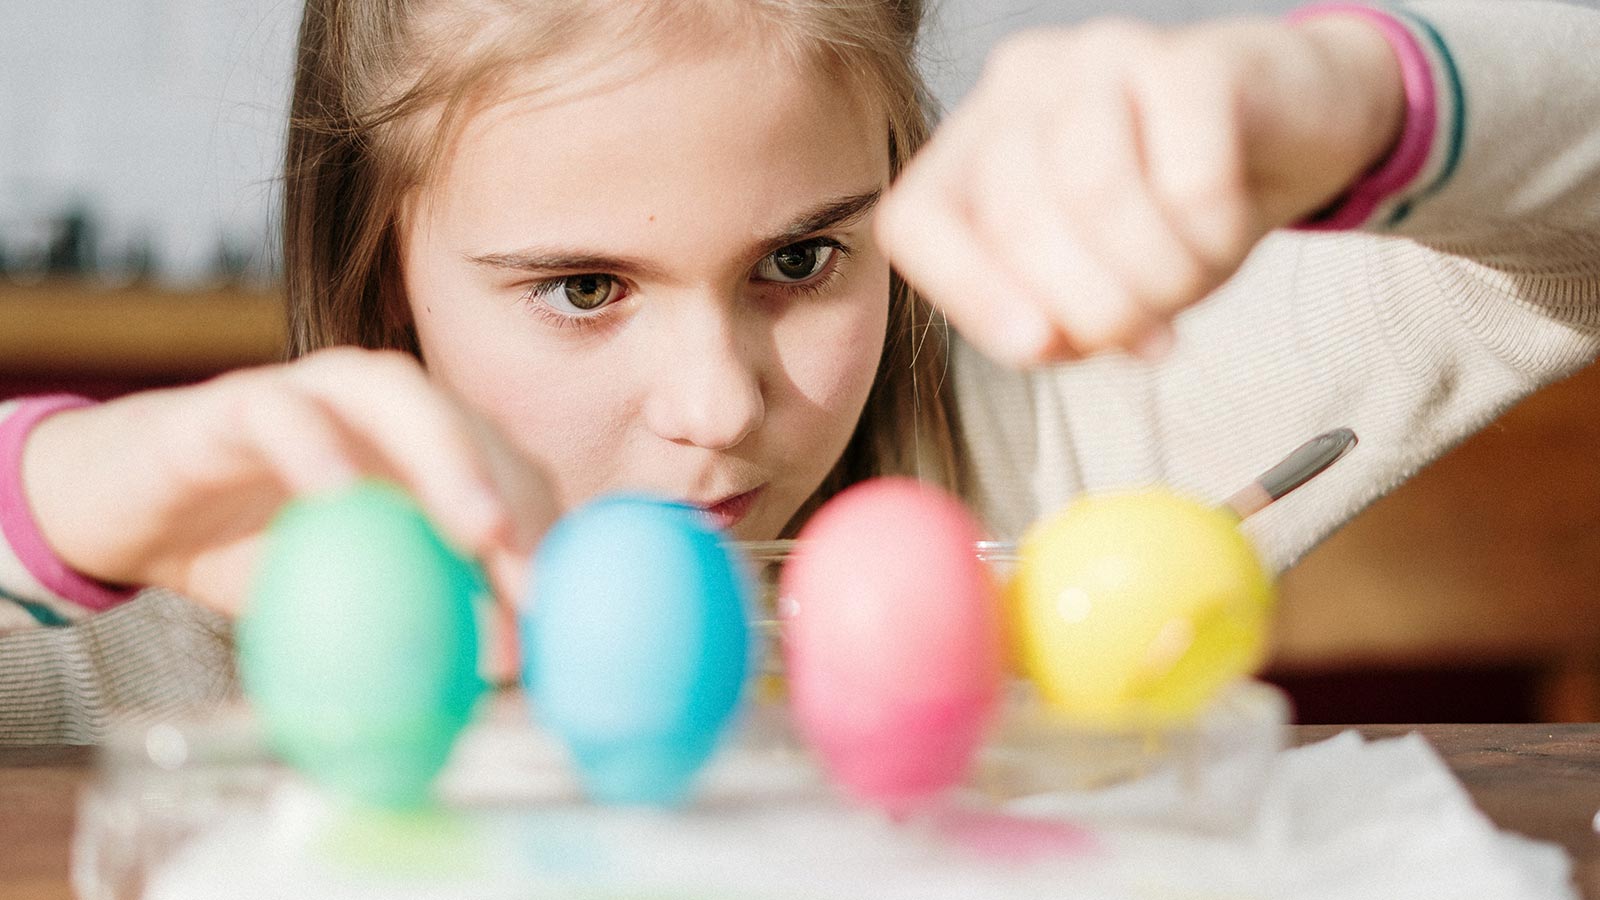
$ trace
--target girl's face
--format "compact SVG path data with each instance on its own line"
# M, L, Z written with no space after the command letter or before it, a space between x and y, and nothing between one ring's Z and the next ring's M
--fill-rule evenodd
M644 67L579 58L558 72L558 90L518 94L473 116L440 177L407 209L402 230L404 283L424 358L432 375L494 421L547 470L563 510L609 489L640 489L699 505L740 539L774 538L841 456L867 399L885 337L890 268L871 239L870 212L890 173L884 119L844 85L798 66L775 64L771 51L752 41L741 47L699 48Z

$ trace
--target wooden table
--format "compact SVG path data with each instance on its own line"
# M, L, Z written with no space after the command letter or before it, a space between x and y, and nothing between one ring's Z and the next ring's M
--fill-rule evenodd
M1480 806L1499 826L1566 846L1574 859L1576 878L1585 898L1600 900L1600 838L1591 822L1600 806L1600 725L1426 725L1422 726L1370 726L1359 729L1370 737L1396 736L1417 729L1434 744ZM0 748L0 896L12 900L66 900L71 897L67 871L77 789L90 774L91 750L79 747L43 747L39 748ZM1343 726L1298 726L1293 736L1300 744L1322 739L1343 730Z

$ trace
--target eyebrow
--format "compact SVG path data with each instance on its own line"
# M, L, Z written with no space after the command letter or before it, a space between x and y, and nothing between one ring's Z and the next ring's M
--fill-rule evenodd
M866 192L844 196L824 202L806 211L788 226L758 243L769 251L795 243L817 232L855 224L876 205L882 193L881 189L874 189Z
M648 277L660 275L660 269L649 261L567 248L534 246L513 251L465 255L467 260L485 267L525 272L603 272ZM818 232L853 225L875 206L881 196L881 188L829 199L806 210L778 231L755 242L762 255L800 241Z

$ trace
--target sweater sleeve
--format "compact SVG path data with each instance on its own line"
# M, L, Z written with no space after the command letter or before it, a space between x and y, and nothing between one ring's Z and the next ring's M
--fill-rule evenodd
M141 591L134 600L65 627L37 627L0 634L0 746L45 743L87 744L100 742L121 722L145 723L204 715L239 696L233 664L230 625L224 617L169 591L154 588Z
M1415 191L1382 228L1413 237L1429 245L1492 263L1511 263L1520 258L1541 267L1557 261L1547 245L1552 237L1579 234L1593 236L1600 225L1600 76L1594 61L1600 52L1600 10L1553 2L1510 2L1506 0L1426 0L1402 11L1436 61L1441 120L1435 158Z
M73 572L47 547L33 522L20 486L21 447L31 425L51 412L87 403L78 398L56 397L0 403L0 561L0 744L98 742L120 720L146 721L193 714L212 708L235 695L228 622L221 616L168 591L115 589Z
M1265 239L1241 271L1213 297L1179 317L1177 351L1159 366L1114 356L1026 374L1000 369L959 340L954 347L956 390L974 477L973 496L997 536L1016 537L1032 521L1082 492L1160 482L1218 502L1309 436L1344 424L1356 429L1362 445L1327 473L1250 520L1246 527L1273 568L1284 569L1347 519L1535 389L1577 370L1600 350L1600 116L1600 72L1591 62L1600 42L1600 13L1572 6L1493 1L1422 3L1407 13L1434 48L1438 83L1459 80L1460 123L1455 157L1435 156L1413 189L1358 232L1281 232Z

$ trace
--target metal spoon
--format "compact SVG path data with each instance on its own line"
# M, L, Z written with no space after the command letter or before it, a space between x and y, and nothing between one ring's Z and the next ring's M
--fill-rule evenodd
M1291 492L1326 469L1356 446L1358 438L1351 428L1339 428L1320 435L1298 447L1247 485L1232 494L1221 506L1243 520ZM799 543L793 539L762 541L738 541L733 544L751 559L759 562L785 559ZM976 544L977 555L988 560L998 560L1016 556L1018 545L1013 541L983 541Z

